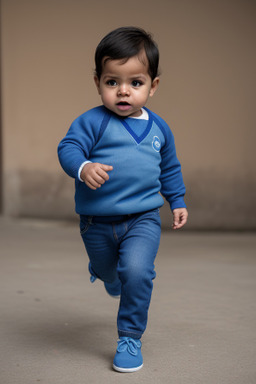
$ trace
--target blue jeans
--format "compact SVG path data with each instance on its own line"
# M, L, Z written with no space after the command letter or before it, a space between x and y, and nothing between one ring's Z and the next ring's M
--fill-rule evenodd
M118 332L119 336L125 336L139 339L142 335L146 328L149 308L153 286L153 280L156 275L154 268L154 261L159 247L161 232L161 225L159 209L133 215L109 217L95 217L80 215L80 229L81 233L91 265L91 270L94 276L105 282L110 283L114 282L119 278L121 282L121 294L117 322Z

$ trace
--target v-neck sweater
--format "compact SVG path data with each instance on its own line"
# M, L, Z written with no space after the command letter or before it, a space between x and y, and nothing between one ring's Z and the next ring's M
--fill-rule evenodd
M170 204L171 209L186 207L184 200L185 188L182 176L180 163L177 158L173 134L167 124L161 117L144 107L148 113L148 121L137 119L131 123L132 118L123 118L113 113L103 106L99 106L86 112L73 121L70 128L58 147L58 154L60 162L65 172L75 179L75 196L76 212L83 215L98 216L107 216L133 214L159 208L164 204L163 195ZM109 180L96 190L92 190L84 183L79 180L78 173L80 166L86 161L97 162L113 166L113 170L109 172Z

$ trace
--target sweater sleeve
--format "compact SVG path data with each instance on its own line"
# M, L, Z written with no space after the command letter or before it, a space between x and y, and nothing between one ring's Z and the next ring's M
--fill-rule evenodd
M158 117L158 124L164 135L165 139L165 143L161 150L161 155L162 159L161 164L161 177L160 175L161 188L160 192L166 199L169 203L172 210L178 208L185 208L184 196L186 191L185 186L183 180L181 169L181 165L177 157L176 152L174 137L168 125L163 120Z
M60 163L65 172L70 176L74 178L79 179L78 175L81 164L89 160L91 150L95 145L98 139L101 125L102 121L105 115L96 110L91 110L78 117L72 124L66 135L59 144L58 149L58 155Z

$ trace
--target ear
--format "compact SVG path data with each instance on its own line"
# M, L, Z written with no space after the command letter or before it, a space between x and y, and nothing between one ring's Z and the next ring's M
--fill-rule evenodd
M158 78L160 77L156 77L152 82L150 91L149 96L152 97L156 91L158 87L160 79Z
M95 75L94 77L94 81L99 94L100 95L101 94L100 91L100 82L99 78Z

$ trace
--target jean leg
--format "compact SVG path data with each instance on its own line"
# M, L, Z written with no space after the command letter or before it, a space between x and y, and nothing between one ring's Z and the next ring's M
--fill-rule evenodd
M91 223L89 226L85 219L81 218L80 221L80 230L83 241L91 264L91 268L95 276L104 282L111 283L118 278L117 270L118 256L118 245L115 239L114 240L112 225L111 223Z
M119 336L126 336L136 338L140 338L145 330L147 325L148 311L151 299L151 295L153 287L153 279L155 278L154 261L159 247L161 232L161 224L158 210L156 210L142 215L135 219L128 221L128 230L126 234L123 238L120 245L119 256L118 271L122 286L121 297L117 323Z

